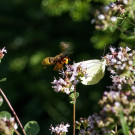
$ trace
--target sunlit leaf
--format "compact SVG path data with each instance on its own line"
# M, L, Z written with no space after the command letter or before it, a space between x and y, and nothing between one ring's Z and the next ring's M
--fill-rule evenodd
M7 117L5 118L10 119L11 115L9 112L5 111L1 111L0 114L0 118L4 118Z
M6 81L6 78L4 78L0 80L0 82Z
M74 101L70 101L71 105L72 104L76 103Z
M120 120L122 128L124 135L129 135L129 131L128 126L124 118L124 116L122 112L120 114Z
M26 133L26 135L37 135L40 129L40 128L37 122L35 121L31 121L27 123L24 127L24 129Z
M79 93L77 91L76 94L76 98L79 97Z
M70 96L71 99L74 99L75 97L74 93L71 93Z
M2 105L3 101L3 99L1 95L0 97L0 107Z

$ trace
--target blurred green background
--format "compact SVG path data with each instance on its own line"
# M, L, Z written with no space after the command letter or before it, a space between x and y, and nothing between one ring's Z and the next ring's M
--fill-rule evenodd
M113 46L124 45L128 43L131 44L123 39L119 36L119 31L115 31L112 33L108 31L99 31L95 30L94 25L91 25L90 21L93 17L93 10L104 4L102 0L83 0L85 1L77 0L72 1L68 0L0 0L0 47L2 48L5 46L8 52L2 61L0 69L0 78L7 78L6 82L1 83L1 87L9 99L24 126L29 120L34 120L38 122L40 127L40 131L39 135L46 135L50 134L49 128L51 124L54 125L62 122L71 124L70 132L72 132L72 106L69 102L70 100L66 94L58 93L54 92L51 82L53 81L54 77L59 77L58 72L53 72L53 66L44 70L41 62L44 57L57 55L60 51L59 44L62 41L72 42L72 54L69 56L71 60L71 65L73 61L78 62L83 60L96 59L100 59L104 54L104 47L108 54L108 46L113 45ZM89 86L85 86L81 84L77 85L77 90L81 94L77 101L76 110L76 121L81 117L87 117L95 112L99 111L98 101L102 96L104 90L106 90L106 86L110 85L109 75L106 71L106 76L97 85ZM3 105L0 109L10 111L5 101Z

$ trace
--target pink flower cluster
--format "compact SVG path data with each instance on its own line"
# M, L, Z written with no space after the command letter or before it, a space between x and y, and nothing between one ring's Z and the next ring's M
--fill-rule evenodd
M120 47L118 51L114 48L110 47L110 51L111 53L106 55L105 57L107 61L108 66L108 70L110 71L113 84L113 85L108 87L112 90L119 90L126 89L127 91L127 88L131 88L131 90L135 92L135 77L134 79L135 73L134 63L135 61L135 53L133 50L131 53L131 49L127 47L125 48Z
M59 80L55 80L57 79L55 77L54 80L52 83L54 86L51 87L54 88L55 93L56 92L62 92L68 94L70 94L70 92L73 92L77 83L80 81L80 77L83 77L85 73L85 68L83 66L76 64L72 64L74 65L67 65L66 67L66 71L63 71L65 70L60 71L60 73L63 77L64 78L59 78Z
M50 126L51 134L55 133L55 134L59 135L63 135L61 134L64 133L68 132L68 127L70 127L70 125L69 124L63 125L65 124L59 124L61 125L56 125L56 127L51 126L53 125Z
M1 118L6 124L10 129L15 129L16 130L18 128L17 123L16 123L14 118L12 117L11 116L8 120L5 116L4 118Z
M103 96L101 100L99 100L99 104L102 109L101 110L98 114L94 114L86 119L81 120L81 121L76 123L80 132L78 132L82 135L95 135L112 134L116 134L120 132L118 131L122 131L122 124L120 120L120 114L123 113L123 116L129 128L129 133L130 135L134 135L135 133L135 127L134 129L135 121L134 117L135 111L135 61L135 50L131 50L131 49L127 47L125 48L121 47L117 49L112 47L110 47L110 53L105 56L105 57L107 64L109 72L110 70L112 82L112 86L109 86L110 91L105 91ZM114 130L114 128L117 124L117 128L118 127L117 131Z
M134 93L131 91L125 92L121 91L117 92L115 91L112 91L108 92L104 92L104 96L103 97L99 102L100 106L102 106L102 111L100 112L100 116L102 116L102 120L98 123L101 123L102 127L106 126L110 127L111 125L115 125L116 123L120 126L119 120L120 112L122 112L129 127L133 127L131 126L135 124L134 116L135 110L134 111L135 103L135 93Z
M94 115L87 117L89 118L80 118L80 121L76 121L76 128L79 129L79 135L106 135L110 133L111 133L107 128L103 127L101 129L100 124L101 119L102 121L102 117L99 115L95 113L96 114L92 114Z
M94 19L91 20L91 23L94 24L95 24L95 28L99 30L104 30L109 29L111 30L116 28L118 26L116 26L118 19L119 16L121 19L120 18L121 22L124 18L126 12L129 12L126 9L126 7L130 6L129 5L129 1L131 0L116 0L116 2L111 2L110 5L105 6L100 9L102 10L96 10L94 15Z

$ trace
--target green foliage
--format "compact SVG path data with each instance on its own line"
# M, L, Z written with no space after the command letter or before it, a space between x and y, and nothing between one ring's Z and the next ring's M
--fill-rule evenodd
M4 78L0 80L0 82L6 81L6 78Z
M77 92L75 93L71 93L69 97L73 100L69 102L72 104L74 104L76 100L79 96L79 93Z
M129 135L129 131L128 126L126 122L122 111L120 114L120 120L122 127L122 128L124 135Z
M80 1L82 0L77 0L72 4L74 5L70 8L69 12L70 10L70 14L73 20L78 21L85 20L89 20L90 6L89 2L91 1L89 0Z
M1 95L0 97L0 107L2 105L3 101L3 99Z
M11 114L9 112L5 111L1 111L0 114L0 118L5 118L5 117L9 120L11 116Z
M0 27L1 31L0 33L1 49L4 45L8 52L4 59L2 59L1 69L0 73L1 77L5 76L9 79L5 83L1 83L1 88L6 91L11 103L15 106L16 112L23 114L22 123L24 123L29 119L35 119L41 123L41 135L49 134L48 125L53 121L58 123L61 121L65 121L68 119L71 124L72 111L71 106L67 104L68 99L65 96L54 93L51 87L51 83L54 77L57 73L53 72L53 67L48 67L45 71L41 65L42 58L49 56L54 56L59 53L58 46L61 41L68 41L72 42L73 46L72 54L69 56L71 59L71 65L73 61L77 62L94 58L100 59L103 55L104 49L111 45L114 46L125 46L134 47L135 39L134 37L131 38L124 34L124 31L133 26L125 21L120 20L119 25L123 29L117 29L114 31L97 31L90 22L93 17L93 13L95 9L99 9L104 4L108 5L111 1L99 0L76 0L72 1L66 0L26 0L22 1L18 0L1 0L0 5L1 12ZM86 116L94 112L98 111L99 107L95 103L101 95L106 88L106 84L110 84L110 80L105 76L103 80L95 86L85 87L79 84L80 96L78 104L77 103L78 116L82 115L82 108L85 108L83 112ZM93 97L93 90L97 94ZM1 106L5 109L7 107ZM90 109L88 106L89 102ZM82 21L81 23L77 21Z
M71 3L70 3L66 0L61 1L57 0L43 0L42 3L43 6L46 12L47 11L49 14L54 15L60 15L64 12L68 11L69 7Z
M79 96L79 94L80 93L76 92L76 95L73 93L70 94L70 98L73 100Z
M127 36L129 37L133 36L135 39L135 28L133 27L129 27L131 28L126 29L123 33Z
M44 10L49 14L55 16L55 15L58 16L63 14L64 13L69 12L69 13L73 20L78 21L87 20L89 19L90 7L90 0L82 0L84 1L80 0L71 1L65 0L60 1L58 0L43 0L42 3Z
M37 135L40 129L38 123L35 121L31 121L27 123L24 127L24 129L26 133L26 135Z
M76 100L79 96L79 93L77 91L76 94Z

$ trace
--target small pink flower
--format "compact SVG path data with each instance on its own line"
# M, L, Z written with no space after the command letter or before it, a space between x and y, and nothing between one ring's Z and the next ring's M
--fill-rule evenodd
M1 52L6 53L7 53L7 51L4 46L2 50L1 51Z
M4 46L2 50L0 48L0 58L1 60L4 56L4 53L7 53L7 51Z
M111 47L109 48L112 54L116 51L116 48Z
M130 51L132 50L128 47L126 47L126 52Z
M56 125L56 127L51 126L53 125L50 126L51 134L56 133L54 134L64 133L68 132L68 127L70 127L70 125L69 124L63 125L65 124L59 124L61 125Z
M63 69L62 72L60 70L60 74L64 77L60 78L59 77L59 81L58 79L57 81L55 77L54 80L52 83L54 86L51 87L55 89L53 90L57 92L62 92L68 94L68 95L72 92L70 91L74 91L75 85L81 81L81 77L85 75L85 71L83 71L87 69L85 68L79 64L75 64L75 63L72 65L66 65L66 70L64 71Z

